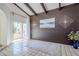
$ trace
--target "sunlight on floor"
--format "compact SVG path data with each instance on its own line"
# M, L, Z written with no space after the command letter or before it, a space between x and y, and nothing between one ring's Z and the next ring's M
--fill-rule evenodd
M72 55L76 56L74 55L79 56L79 49L77 49L77 50L72 47L73 46L67 45L56 43L47 42L38 40L29 40L29 41L21 39L19 39L15 41L14 40L13 44L12 44L6 48L1 51L0 54L0 55L7 56L72 56Z

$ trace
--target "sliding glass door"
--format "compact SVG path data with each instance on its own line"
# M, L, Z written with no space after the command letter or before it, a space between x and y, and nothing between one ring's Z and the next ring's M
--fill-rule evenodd
M14 40L21 39L27 39L27 24L25 23L18 22L14 22Z

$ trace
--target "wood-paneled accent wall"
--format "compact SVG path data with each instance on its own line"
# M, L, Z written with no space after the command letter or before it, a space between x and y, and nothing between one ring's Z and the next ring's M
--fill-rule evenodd
M75 5L70 5L66 7L65 6L62 10L56 9L50 11L46 14L47 13L41 13L37 16L31 16L31 38L33 39L47 41L59 43L66 44L70 44L70 41L67 40L67 36L71 30L77 31L78 29L79 31L79 4ZM56 20L55 28L49 29L40 28L40 20L43 19L53 18L54 16ZM67 28L64 28L61 24L60 26L60 22L68 18L64 18L63 15L65 15L69 17L73 20L73 24L72 22Z

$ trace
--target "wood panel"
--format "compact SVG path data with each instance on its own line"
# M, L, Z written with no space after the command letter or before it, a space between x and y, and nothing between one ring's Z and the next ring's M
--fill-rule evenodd
M67 40L67 36L71 30L75 30L73 31L79 30L79 4L75 5L70 5L66 7L64 7L60 12L59 9L55 9L50 11L46 14L45 13L41 13L37 16L31 16L31 34L32 32L31 38L34 39L46 41L54 42L66 44L70 44L70 41ZM55 28L49 29L40 28L40 24L39 23L41 19L45 19L52 18L55 17L56 21ZM60 15L65 15L69 17L73 20L73 24L72 22L67 28L65 28L62 26L61 26L59 22L61 22L61 21L66 19L62 16Z

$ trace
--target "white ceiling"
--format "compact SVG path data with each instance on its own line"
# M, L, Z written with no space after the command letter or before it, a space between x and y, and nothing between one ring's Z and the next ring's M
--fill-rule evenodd
M26 16L27 15L14 5L10 3L6 3L6 4L9 8L11 11L12 12L13 12L20 15Z
M41 7L40 3L29 3L32 8L33 8L36 13L40 13L44 12L43 8Z
M27 15L24 13L18 8L14 5L10 3L6 3L6 4L10 9L12 12L25 16ZM29 3L29 4L37 14L44 12L44 11L41 5L39 4L41 3ZM59 8L59 3L44 3L45 7L47 11L52 10L58 8ZM34 15L34 13L33 12L29 10L29 8L22 3L15 3L20 7L21 7L24 11L30 15ZM62 3L61 6L66 6L71 4L73 3Z

